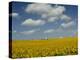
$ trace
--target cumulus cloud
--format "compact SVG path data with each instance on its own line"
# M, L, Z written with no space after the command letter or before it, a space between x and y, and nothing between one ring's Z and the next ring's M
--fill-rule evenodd
M71 19L72 18L63 13L67 10L66 9L64 6L55 5L53 6L49 4L37 3L33 3L35 4L29 4L25 10L27 13L32 13L41 15L40 18L48 21L49 22L54 22L59 19L60 20L64 20L66 22L70 21Z
M38 26L46 24L48 22L53 22L57 21L58 22L60 20L64 21L64 23L61 23L61 26L65 28L69 27L69 26L73 25L72 18L69 16L63 13L67 10L66 9L65 6L55 5L53 6L49 4L38 3L34 3L32 4L28 4L28 5L25 10L27 13L39 14L40 16L40 18L36 20L34 20L30 18L31 19L27 19L21 24L23 25L34 26ZM51 29L50 31L52 31Z
M50 17L54 16L58 16L62 14L63 14L63 12L67 9L63 6L59 6L57 5L53 6L49 4L37 3L33 3L35 4L29 4L25 10L25 11L29 13L33 13L40 14L42 18Z
M54 29L48 29L50 30L45 30L44 33L50 33L54 32Z
M61 17L61 20L65 20L67 22L71 21L71 17L68 16L64 14L65 15L61 15L60 19Z
M45 21L43 20L37 19L39 20L27 19L22 23L22 25L29 26L35 26L44 25L45 23Z
M19 32L22 34L27 34L27 35L35 33L35 32L39 30L31 30L27 31Z
M50 17L46 18L48 19L48 22L54 22L60 20L64 21L66 23L71 21L72 20L71 17L65 14L62 14L62 15Z
M10 16L15 17L19 16L19 14L14 12L10 14Z
M52 8L51 5L47 4L39 3L35 3L33 4L29 4L25 10L26 12L30 13L34 13L41 14L49 12Z
M57 5L53 6L49 4L37 3L33 3L35 4L29 4L25 10L27 11L25 12L31 13L35 13L43 15L42 16L42 17L46 15L47 16L54 16L62 14L65 10L65 7L63 6L59 6Z
M63 23L60 25L64 28L66 28L74 26L74 21L71 21L67 23Z
M50 17L49 19L48 17L48 22L53 22L59 19L57 18L59 17Z
M52 7L52 9L53 10L49 11L48 16L58 16L62 15L65 10L65 7L63 6L56 6Z

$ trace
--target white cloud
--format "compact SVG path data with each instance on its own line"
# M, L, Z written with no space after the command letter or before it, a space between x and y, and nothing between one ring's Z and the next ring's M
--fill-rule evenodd
M25 10L27 11L25 12L34 13L41 14L49 12L52 8L51 5L47 4L39 3L35 3L33 4L29 4Z
M23 25L34 26L44 25L45 23L45 21L43 20L37 19L39 20L27 19L21 24Z
M40 19L35 20L31 19L28 19L23 22L22 25L35 26L43 25L48 22L54 22L60 20L62 20L66 23L62 23L61 26L65 28L68 27L69 27L73 25L73 22L71 22L72 18L69 16L63 13L67 10L66 9L64 6L55 5L53 6L49 4L37 3L33 3L35 4L29 4L25 10L27 13L31 13L38 14L40 15ZM54 30L48 30L50 31L45 31L45 33L47 33L52 31Z
M30 30L28 31L19 32L22 34L32 34L36 32L37 31L39 30Z
M19 14L14 12L10 14L10 16L15 17L19 16Z
M54 32L54 29L48 29L50 30L45 30L44 33L50 33Z
M66 9L64 6L55 5L53 6L49 4L37 3L33 3L35 4L29 4L25 10L27 13L33 13L41 15L40 18L45 20L49 22L54 22L59 19L60 20L64 20L66 22L71 21L71 17L70 17L63 13L67 10Z
M47 18L47 14L43 14L42 13L41 18L45 18L43 19Z
M71 21L71 17L68 16L63 14L62 16L61 14L61 18L60 16L61 20L65 20L67 22Z
M50 17L49 19L48 17L48 22L53 22L59 19L57 18L59 17Z
M49 11L48 16L51 16L49 17L54 16L58 16L62 15L65 10L65 7L63 6L55 6L51 8L53 9Z
M59 6L57 5L53 6L49 4L37 3L33 4L29 4L25 10L27 11L25 12L32 13L40 14L42 18L50 17L55 16L57 16L63 14L63 12L67 9L63 6Z
M63 23L60 25L64 28L66 28L74 26L74 21L71 21L67 23Z
M68 22L70 22L72 20L71 17L68 16L64 14L63 14L59 16L57 16L49 17L48 20L48 22L54 22L58 20L62 20L67 23Z

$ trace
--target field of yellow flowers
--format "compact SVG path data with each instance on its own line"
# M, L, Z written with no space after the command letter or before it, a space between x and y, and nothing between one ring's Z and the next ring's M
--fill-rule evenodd
M12 58L24 58L39 57L54 56L59 56L70 55L74 55L78 54L78 38L76 37L66 37L62 38L48 38L46 41L45 39L39 40L12 40Z

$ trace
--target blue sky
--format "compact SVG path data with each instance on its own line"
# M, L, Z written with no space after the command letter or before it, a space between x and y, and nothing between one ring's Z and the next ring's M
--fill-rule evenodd
M78 25L77 27L78 21L78 7L74 5L68 5L52 4L36 3L19 2L18 2L12 2L12 13L9 14L10 17L12 17L12 39L38 39L42 38L43 39L47 37L48 38L60 37L75 36L77 35Z

